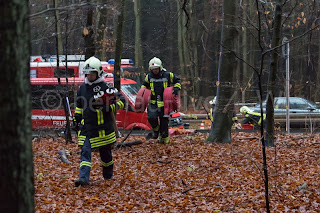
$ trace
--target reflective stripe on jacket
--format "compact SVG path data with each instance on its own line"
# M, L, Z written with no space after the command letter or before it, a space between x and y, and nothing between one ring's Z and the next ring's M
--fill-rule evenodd
M125 100L123 96L119 93L119 100L111 105L95 100L94 97L98 92L102 91L106 91L106 89L110 87L104 82L99 83L90 85L83 83L79 88L77 94L76 109L74 117L79 123L81 120L82 127L78 134L78 145L82 146L87 136L90 138L91 148L98 148L115 142L116 138L115 133L113 127L113 122L110 114L115 112L119 109L123 109L125 106Z
M180 78L179 78L171 72L165 71L161 71L159 75L155 75L151 72L146 76L142 86L143 87L151 90L151 96L150 103L153 104L157 104L158 107L162 107L164 106L163 99L163 95L164 89L170 86L172 86L175 88L180 90L181 88Z
M253 112L246 114L244 118L243 119L242 124L251 124L260 126L263 120L265 120L266 116L267 115L263 114L263 119L261 119L261 114L257 112Z

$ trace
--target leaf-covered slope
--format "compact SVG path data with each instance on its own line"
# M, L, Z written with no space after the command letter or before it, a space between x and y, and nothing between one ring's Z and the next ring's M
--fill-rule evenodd
M261 146L257 135L250 133L235 133L233 137L233 144L208 144L204 143L206 135L186 136L177 136L171 137L171 143L166 145L158 144L153 140L147 141L139 137L131 137L127 140L143 140L143 144L113 150L115 168L113 180L104 182L98 152L94 152L92 156L93 164L89 187L74 188L74 180L78 178L79 161L80 157L79 149L76 144L65 145L61 139L43 139L33 140L36 212L167 212L255 212L265 211L264 189L261 154ZM271 210L277 212L293 211L302 212L306 211L315 212L320 208L320 168L318 135L312 137L304 135L282 136L278 135L276 141L276 148L268 148L267 153L268 158ZM72 163L67 165L60 160L57 151L66 148L71 154L68 158Z

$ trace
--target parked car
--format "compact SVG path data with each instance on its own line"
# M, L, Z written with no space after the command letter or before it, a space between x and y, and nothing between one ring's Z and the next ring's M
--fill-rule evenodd
M316 126L320 126L320 109L317 104L312 101L299 97L289 97L289 101L290 107L289 106L290 120L290 126L293 127L311 126L315 127ZM275 122L280 122L281 124L285 124L286 112L286 97L274 97L274 114ZM260 112L260 104L257 104L253 107L248 107L255 112ZM262 102L263 112L266 113L266 100Z
M320 110L316 103L313 102L304 98L298 97L289 97L289 101L290 105L289 109L290 115L291 113L302 114L311 114L309 113L316 114L320 114ZM286 114L286 97L275 97L274 100L274 113L277 114ZM256 112L260 112L260 104L256 104L255 106L250 108L252 110ZM265 114L266 110L266 99L262 104L263 110Z

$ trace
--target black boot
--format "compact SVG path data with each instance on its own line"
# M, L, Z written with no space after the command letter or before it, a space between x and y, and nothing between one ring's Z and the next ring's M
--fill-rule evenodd
M75 181L75 186L77 187L81 185L82 186L88 185L89 183L79 178L79 179Z
M159 131L153 131L155 132L151 132L146 135L146 138L147 140L152 139L157 139L159 135Z

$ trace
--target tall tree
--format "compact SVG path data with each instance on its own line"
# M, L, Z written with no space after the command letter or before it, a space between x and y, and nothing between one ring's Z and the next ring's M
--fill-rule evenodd
M276 87L276 83L277 83L276 79L278 72L278 62L280 58L279 51L280 53L280 48L276 48L280 45L281 35L281 20L282 10L281 1L277 1L276 6L274 18L273 28L272 43L272 48L274 48L271 53L270 74L267 101L267 119L266 123L267 127L267 134L266 136L267 146L274 146L274 109L273 98L275 97Z
M120 92L121 87L120 80L121 72L120 68L121 64L122 51L123 47L123 32L125 16L125 0L121 0L120 5L117 28L116 37L115 59L114 70L114 85Z
M0 88L2 92L0 99L1 103L0 110L0 139L1 143L0 150L0 159L2 166L2 176L0 184L1 193L0 196L0 212L34 212L34 196L32 142L31 141L31 107L30 88L29 69L30 47L30 33L28 17L29 13L27 0L16 0L14 1L0 1L0 10L2 18L0 24L0 66L2 70L2 75L0 79Z
M141 0L135 0L134 3L135 24L135 65L141 70L143 70L143 56L141 38L141 17L142 13L141 6Z
M59 42L58 43L58 48L56 49L59 51L55 54L59 55L63 55L63 49L62 45L63 47L62 36L61 24L60 15L60 11L57 9L54 10L55 16L55 20L56 32L55 32ZM59 4L58 6L58 0L53 0L54 8L58 8Z
M106 0L99 0L98 2L100 6L96 8L97 12L97 20L96 25L97 25L95 30L96 32L96 37L97 51L97 55L100 60L106 60L107 36L106 38L107 26L107 18L109 14L108 13L107 4Z
M244 103L245 101L245 94L248 83L249 78L248 77L248 66L246 63L242 63L242 74L238 80L242 80L240 84L241 86L240 91L242 92L241 97L242 102ZM247 27L243 27L242 30L242 43L241 47L242 53L242 57L244 61L248 62L248 53L247 53L249 48L247 47L249 46L248 39L248 31L249 31ZM249 6L247 2L249 0L243 0L242 3L242 5L240 5L242 9L242 19L246 21L247 13Z
M184 55L184 45L183 47L184 39L184 26L185 12L184 14L181 8L182 8L182 4L181 4L180 0L178 0L177 3L177 11L179 15L178 18L178 31L177 29L178 37L177 35L178 51L179 61L180 73L183 80L187 81L186 76L187 71L186 70ZM187 109L188 103L188 98L186 89L183 86L182 88L182 100L184 108Z
M215 34L220 35L219 30L215 30L214 14L217 15L215 11L220 9L220 5L215 5L215 7L209 6L208 7L210 0L205 0L202 6L203 16L201 19L204 19L200 23L203 29L202 34L200 38L203 55L199 54L202 61L199 67L200 72L201 88L201 95L205 97L215 94L213 87L214 86L213 81L215 74L212 73L211 70L218 70L213 66L217 57L212 57L211 51L216 53L218 43L214 41L213 37L216 37Z
M214 114L214 120L211 129L210 134L206 141L210 142L227 143L232 142L231 135L232 118L233 114L234 107L232 94L234 92L232 87L233 73L236 68L237 64L235 54L235 49L237 45L237 35L238 35L236 27L236 1L232 0L223 0L223 19L221 37L221 45L220 60L219 62L221 65L218 71L218 75L217 100L216 106Z
M91 5L90 4L93 1L91 0L87 0L88 4L89 3L89 7L87 11L87 21L86 26L83 31L83 34L85 42L85 59L87 59L95 55L95 48L94 39L93 20L93 9Z

